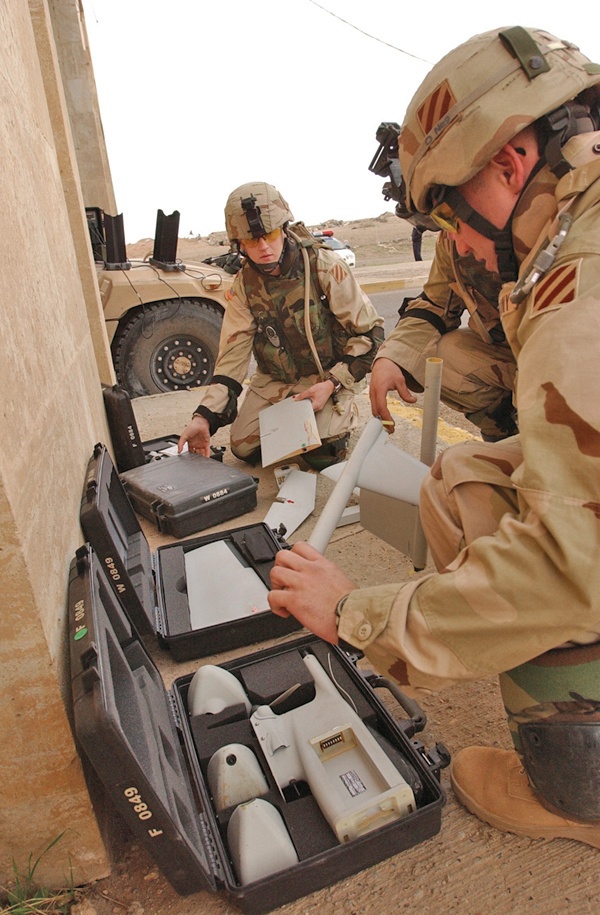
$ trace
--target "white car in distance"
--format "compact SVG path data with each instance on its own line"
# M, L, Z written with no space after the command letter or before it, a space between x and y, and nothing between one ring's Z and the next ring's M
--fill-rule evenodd
M354 268L356 264L355 254L349 244L342 242L333 235L333 230L324 230L321 232L312 232L313 236L320 240L326 246L332 250L346 262L350 267Z

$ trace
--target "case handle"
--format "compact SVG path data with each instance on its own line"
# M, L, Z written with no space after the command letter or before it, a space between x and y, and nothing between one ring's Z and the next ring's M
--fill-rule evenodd
M376 674L372 672L362 672L365 678L373 688L385 688L391 693L398 703L409 716L411 720L398 722L403 731L410 737L415 733L421 732L425 728L427 721L427 716L420 706L417 701L406 695L395 682Z

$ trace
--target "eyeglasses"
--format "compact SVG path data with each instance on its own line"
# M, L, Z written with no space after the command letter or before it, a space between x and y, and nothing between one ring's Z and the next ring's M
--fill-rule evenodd
M242 240L243 247L252 248L257 247L261 241L270 244L278 239L282 232L281 226L271 231L258 237L247 238Z
M458 233L460 222L458 216L448 202L444 201L435 207L429 214L430 218L443 230L452 233Z

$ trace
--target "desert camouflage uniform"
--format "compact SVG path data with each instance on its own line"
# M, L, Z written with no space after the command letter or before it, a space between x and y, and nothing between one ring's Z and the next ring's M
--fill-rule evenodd
M341 608L338 636L364 651L374 664L404 685L432 689L463 679L476 679L504 671L503 694L513 728L524 718L554 716L568 712L597 715L600 692L600 564L597 559L600 536L600 400L598 392L600 353L600 132L573 137L565 147L565 156L576 168L557 181L544 166L521 197L513 220L513 236L522 279L537 249L557 233L557 212L569 207L574 220L554 263L518 305L508 298L514 284L503 286L500 308L503 326L518 361L516 397L521 434L498 443L472 442L449 448L438 458L422 489L421 507L424 529L439 572L401 586L391 584L352 591Z
M485 440L495 441L516 433L512 396L516 369L515 360L501 326L497 301L501 286L500 278L486 270L473 256L459 257L453 243L446 233L440 233L436 243L435 254L428 279L420 296L410 301L402 312L400 320L379 351L377 358L385 357L396 363L404 371L409 389L423 391L426 358L437 355L444 360L441 395L442 402L463 414L480 429ZM468 328L460 327L464 310L469 310Z
M211 431L230 422L232 398L240 394L253 354L258 362L231 430L231 450L242 459L252 455L260 445L258 414L262 408L305 390L321 379L307 340L304 325L304 267L300 249L296 242L288 240L281 276L274 277L258 272L247 262L237 275L231 290L221 333L219 354L212 383L201 390L201 406L212 412ZM365 378L383 335L383 322L345 263L328 249L312 243L308 250L311 263L310 309L313 338L323 369L341 382L343 387L338 396L340 412L336 411L331 400L315 415L321 439L335 439L346 434L356 425L358 414L354 396L366 386Z

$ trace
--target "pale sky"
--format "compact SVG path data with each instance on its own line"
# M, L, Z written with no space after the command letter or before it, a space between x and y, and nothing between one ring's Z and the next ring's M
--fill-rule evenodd
M589 17L557 0L506 0L502 3L393 0L228 0L83 0L101 113L118 208L123 215L127 243L154 236L157 209L181 212L180 237L224 230L223 206L231 190L248 180L274 183L289 203L295 218L308 224L373 217L394 208L381 194L382 181L367 170L376 149L375 132L382 121L402 122L407 103L434 62L470 36L492 28L519 25L543 28L575 43L593 60L600 61L600 38Z

